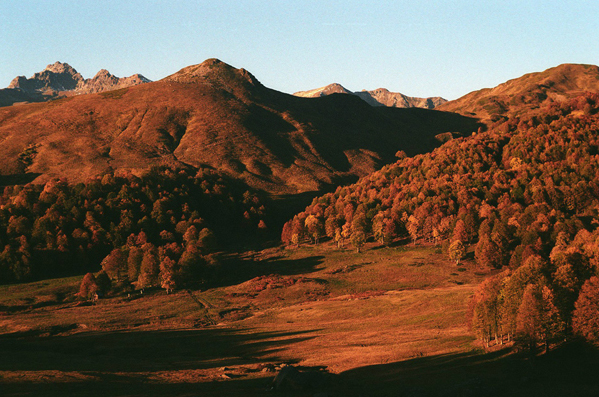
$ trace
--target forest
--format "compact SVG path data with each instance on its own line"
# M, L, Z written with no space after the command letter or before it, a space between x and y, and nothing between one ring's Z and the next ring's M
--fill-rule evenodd
M210 254L220 245L227 245L232 239L266 229L267 216L266 199L263 194L210 169L189 169L173 170L166 167L155 167L142 176L106 174L74 185L65 180L54 179L44 184L6 186L0 199L0 241L2 245L0 256L0 279L2 283L27 281L68 275L89 273L84 280L82 291L85 296L117 286L129 286L132 282L138 288L160 286L170 291L177 286L196 284L207 277L217 266L217 260ZM95 276L91 273L99 270L99 263L103 270Z
M284 225L281 238L286 245L318 244L321 239L332 239L340 246L349 243L358 252L369 238L387 246L403 239L412 244L432 244L442 246L448 257L458 265L466 255L474 255L476 267L496 269L495 275L481 284L470 302L469 318L472 329L486 346L515 340L532 350L564 340L575 334L595 342L599 341L599 230L599 95L587 93L564 102L552 102L535 111L512 117L495 117L489 128L470 137L453 139L431 153L408 158L398 152L399 160L349 186L338 187L336 191L314 199L311 205Z

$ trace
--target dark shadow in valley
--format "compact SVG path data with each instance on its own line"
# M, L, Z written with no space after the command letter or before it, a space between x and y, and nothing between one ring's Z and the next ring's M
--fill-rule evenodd
M204 369L269 362L280 362L285 359L277 353L284 351L287 346L314 338L317 330L284 332L266 332L249 329L242 330L228 329L200 329L194 330L141 331L123 332L95 332L81 333L68 336L31 337L24 333L7 334L0 336L0 371L48 371L125 372L160 371Z
M0 336L0 371L28 373L29 381L7 380L0 376L0 386L2 396L49 396L66 395L89 396L188 396L192 395L213 396L240 396L268 394L267 389L274 376L259 375L252 377L252 373L260 372L261 364L283 362L294 364L294 359L282 357L287 346L314 338L317 330L286 332L263 332L250 329L241 330L227 329L202 329L196 330L113 332L98 332L82 333L68 336L32 337L19 333Z
M594 348L579 343L571 343L541 356L532 358L526 353L511 354L508 349L486 354L470 353L452 354L418 358L394 363L362 367L347 371L339 375L341 385L346 389L344 395L355 396L395 396L399 395L424 396L552 396L579 395L599 395L599 352Z

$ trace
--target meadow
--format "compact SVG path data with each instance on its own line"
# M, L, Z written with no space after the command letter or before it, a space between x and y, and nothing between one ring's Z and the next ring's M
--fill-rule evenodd
M57 395L100 396L285 395L310 396L318 394L351 396L390 395L497 395L502 391L528 390L553 372L542 369L556 364L552 354L566 363L570 354L557 351L537 359L533 367L528 358L505 350L485 353L468 328L466 320L467 302L478 284L490 273L467 260L457 267L437 247L408 245L391 247L366 246L361 254L326 243L295 248L273 248L227 255L223 260L219 284L200 290L180 290L168 295L160 289L108 297L92 305L74 298L81 276L0 287L0 383L4 396L52 396ZM280 391L268 391L276 372L287 364L322 377L316 383ZM578 383L594 391L592 365L587 365ZM591 363L596 363L594 353L582 348ZM505 383L503 376L515 377L516 383ZM580 354L576 355L576 368L581 366Z

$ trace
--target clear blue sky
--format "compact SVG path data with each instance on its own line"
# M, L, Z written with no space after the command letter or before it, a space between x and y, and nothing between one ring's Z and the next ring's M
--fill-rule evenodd
M0 87L6 87L16 75L30 76L56 61L67 62L88 79L103 67L119 77L140 73L153 80L158 80L186 66L199 63L208 58L218 58L236 67L248 69L266 86L288 93L315 88L336 82L353 91L383 87L412 96L442 96L452 100L473 90L493 86L526 73L544 70L562 63L599 63L599 4L596 0L558 1L523 0L515 1L464 1L438 0L385 1L221 0L203 1L179 0L105 0L0 0Z

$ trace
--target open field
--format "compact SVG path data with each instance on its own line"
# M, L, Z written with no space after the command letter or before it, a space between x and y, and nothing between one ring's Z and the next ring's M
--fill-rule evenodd
M235 255L224 259L222 285L202 291L180 291L166 296L163 290L108 298L93 306L79 306L71 297L76 290L80 277L0 287L0 386L5 396L75 395L84 396L116 396L273 395L266 389L282 363L293 364L319 376L305 391L289 390L285 395L311 395L323 391L330 395L368 396L377 395L472 395L529 390L547 377L540 369L554 365L553 355L568 363L568 353L557 351L540 358L533 367L530 361L502 352L481 355L465 323L466 303L478 283L489 273L472 268L472 262L456 268L435 247L369 247L361 255L325 244L294 249L272 249ZM597 391L592 370L596 369L596 353L583 350L590 359L574 379L590 391ZM507 374L517 383L504 381Z

